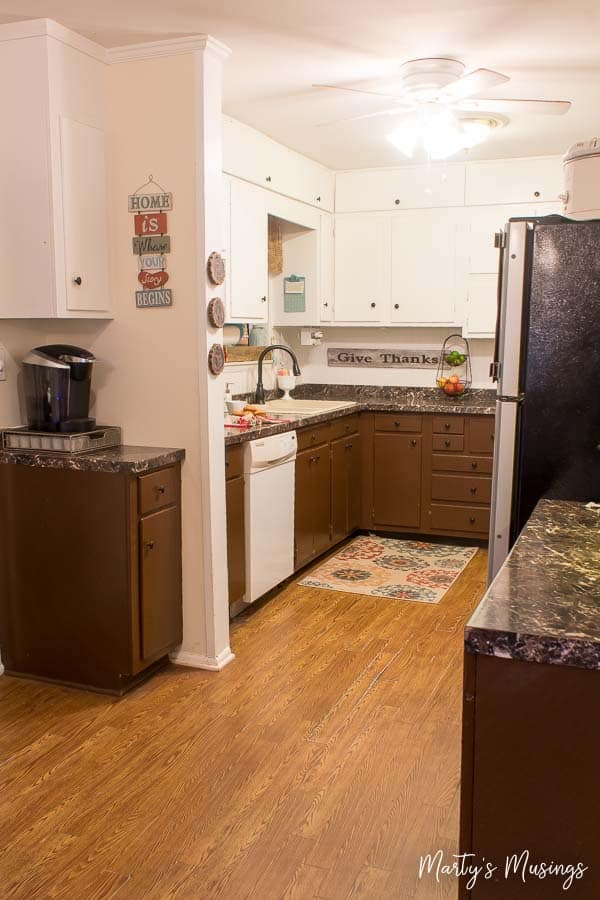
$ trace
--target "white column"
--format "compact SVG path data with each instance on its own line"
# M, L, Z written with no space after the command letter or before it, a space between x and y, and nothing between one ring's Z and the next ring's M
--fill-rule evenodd
M226 534L225 481L223 422L224 390L225 375L214 376L208 370L208 352L213 343L223 343L222 329L215 329L208 323L206 309L212 297L223 296L223 288L213 285L208 278L206 262L212 251L222 252L224 247L224 195L222 175L222 66L229 54L229 49L207 35L203 47L195 50L196 219L198 330L199 429L201 467L199 481L202 498L202 533L199 537L202 546L203 568L204 635L192 635L184 629L184 644L172 657L174 662L203 668L220 669L234 658L229 645L229 624Z

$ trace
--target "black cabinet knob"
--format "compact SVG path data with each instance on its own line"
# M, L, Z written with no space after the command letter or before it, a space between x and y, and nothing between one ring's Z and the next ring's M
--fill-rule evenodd
M164 494L166 489L164 485L159 485L155 487L158 494Z
M417 441L416 439L412 439L411 441L411 445L412 447L416 447L417 445Z
M398 198L396 198L394 202L395 202L395 205L400 205L400 199Z
M450 423L444 423L444 427L446 431L450 430L450 426L451 427Z
M444 442L444 444L446 447L450 447L451 445L451 441L448 439L447 438Z
M476 519L475 518L474 516L470 516L469 520L470 524L475 524Z
M400 421L395 421L394 424L396 428L400 427L401 423Z
M321 202L321 197L320 195L316 197L316 202Z
M73 283L79 286L82 284L82 278L81 276L77 276L73 278Z
M329 305L328 302L324 302L323 305L326 308L328 308Z
M471 464L472 469L476 470L478 467L478 463L474 461Z
M470 489L470 493L474 496L477 492L477 488L476 486L472 486Z
M267 297L266 296L262 296L261 298L261 302L264 303L267 301Z
M270 183L271 181L272 180L270 175L268 175L265 180L266 180L267 183Z
M540 192L538 191L534 191L534 197L539 198L540 196Z
M144 542L144 548L149 551L154 549L155 545L155 543L153 540L149 540Z
M375 308L376 307L376 303L375 302L371 302L370 304L371 308Z

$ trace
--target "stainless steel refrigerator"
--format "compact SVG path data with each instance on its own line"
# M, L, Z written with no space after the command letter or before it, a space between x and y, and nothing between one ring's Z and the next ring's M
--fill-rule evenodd
M500 250L497 333L492 376L498 384L488 582L493 579L540 497L600 502L600 322L600 221L571 221L556 215L543 218L511 219L504 230L495 237Z

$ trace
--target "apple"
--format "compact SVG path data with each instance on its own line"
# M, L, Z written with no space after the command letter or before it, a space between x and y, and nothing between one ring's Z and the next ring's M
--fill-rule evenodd
M448 381L444 386L443 391L448 395L452 395L455 393L455 389L456 387L455 383Z
M448 379L449 383L455 384L459 383L460 379L458 375L451 375Z
M464 393L465 387L464 383L460 382L459 382L455 384L455 393L460 394Z

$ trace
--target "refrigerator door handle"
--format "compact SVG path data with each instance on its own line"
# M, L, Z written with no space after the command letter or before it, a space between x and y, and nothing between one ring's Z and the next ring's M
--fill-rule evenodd
M520 411L520 402L506 402L499 399L496 405L495 440L493 467L488 566L488 585L492 582L508 554L510 549L512 513L514 488L515 451Z
M499 355L499 337L501 314L502 290L502 281L504 262L504 254L506 243L506 233L502 230L495 233L494 246L499 249L498 279L497 286L497 303L496 322L493 360L490 365L490 369L489 374L492 381L496 383L500 380L501 372L501 365Z

